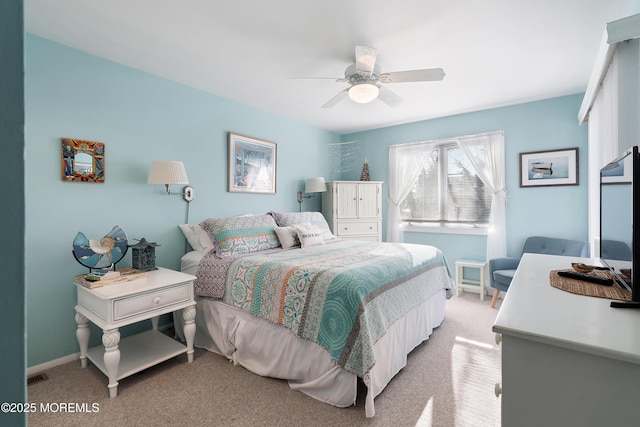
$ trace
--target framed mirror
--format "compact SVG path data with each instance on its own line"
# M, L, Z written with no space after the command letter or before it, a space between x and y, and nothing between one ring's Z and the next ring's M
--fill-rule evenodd
M67 181L90 182L100 183L104 182L105 178L104 166L105 166L105 143L67 138L62 138L62 180Z

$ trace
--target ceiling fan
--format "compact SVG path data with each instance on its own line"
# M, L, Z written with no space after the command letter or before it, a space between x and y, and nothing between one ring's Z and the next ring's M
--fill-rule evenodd
M334 78L338 82L345 82L351 85L339 93L324 104L321 108L331 108L347 96L353 101L359 103L368 103L378 98L392 108L403 102L402 98L384 86L390 83L397 83L431 81L440 81L446 76L442 68L426 69L381 73L380 66L376 64L377 52L374 48L358 45L355 49L355 63L346 68L344 78Z

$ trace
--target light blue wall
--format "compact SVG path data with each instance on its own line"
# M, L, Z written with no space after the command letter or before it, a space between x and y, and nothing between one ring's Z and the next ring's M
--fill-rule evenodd
M578 94L564 97L436 119L346 135L342 137L344 141L359 140L362 155L367 157L372 180L387 181L388 163L388 149L390 145L416 141L437 139L500 130L505 131L506 182L508 189L507 224L507 248L510 255L518 255L527 236L540 235L587 240L587 127L578 125L577 116L583 95ZM519 188L519 153L566 148L579 147L579 186ZM450 263L460 258L485 259L486 237L425 233L405 232L405 242L430 244L441 248ZM359 171L355 171L342 179L359 179ZM383 213L386 218L387 198L383 196ZM386 182L383 189L383 195L389 194ZM383 230L386 236L386 222Z
M263 212L273 209L292 211L299 209L294 196L308 176L330 176L328 143L360 139L362 155L368 158L372 180L387 181L388 145L498 130L505 130L509 204L507 210L508 252L513 255L519 253L525 238L532 234L587 239L587 204L586 173L580 173L580 186L519 189L519 152L580 147L580 167L586 168L587 128L577 126L577 113L582 97L577 95L340 136L175 83L28 34L26 41L26 227L27 367L78 352L73 311L76 299L70 276L86 272L71 256L71 243L78 230L92 238L104 235L114 225L120 225L132 239L144 237L163 245L157 248L157 264L177 269L185 244L177 225L184 222L186 203L178 196L167 196L161 186L146 185L146 176L151 160L183 160L197 197L191 204L190 223L210 217ZM226 192L227 131L278 142L278 190L276 195L249 195ZM106 143L106 182L102 184L61 182L60 137L94 140ZM484 258L486 237L439 234L405 233L406 242L431 244L442 248L450 262L463 257ZM305 210L320 210L319 198L304 200ZM100 344L100 333L93 328L91 345ZM342 179L359 179L359 170ZM386 218L386 196L382 213Z
M0 246L0 271L2 271L2 297L0 301L0 310L3 320L0 328L2 340L2 351L0 351L0 402L27 402L26 384L25 293L24 285L25 281L25 219L24 150L25 146L24 129L24 73L23 0L18 0L0 1L0 59L3 63L0 67L0 133L2 137L2 155L0 155L0 181L4 186L1 212L0 233L5 243ZM4 426L17 426L26 424L26 413L0 413L0 424Z
M91 238L100 238L116 224L124 229L131 240L142 237L162 245L156 249L157 265L178 269L185 242L177 226L185 219L186 204L180 196L167 196L163 186L145 184L151 160L182 160L196 194L190 209L190 222L199 222L207 218L250 213L265 213L270 210L297 211L296 192L303 189L305 178L322 175L328 168L327 143L340 141L338 135L206 93L27 34L26 43L26 269L28 367L78 352L74 319L75 289L71 282L72 276L86 272L71 256L72 241L79 230ZM227 131L276 142L278 146L277 195L252 195L227 192ZM60 137L67 137L104 142L106 146L106 182L102 184L62 182ZM318 198L304 200L304 210L320 210ZM100 343L100 332L92 328L92 346ZM128 253L122 266L130 265L131 258Z

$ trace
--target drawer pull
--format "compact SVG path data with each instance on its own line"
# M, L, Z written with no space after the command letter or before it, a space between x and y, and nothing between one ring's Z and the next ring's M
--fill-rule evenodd
M502 393L502 388L500 383L496 383L494 389L496 397L500 397L500 396Z
M495 336L495 340L496 344L500 345L502 341L502 334L498 333L496 333Z
M157 305L158 304L159 304L161 300L160 297L156 297L155 299L154 297L153 303Z

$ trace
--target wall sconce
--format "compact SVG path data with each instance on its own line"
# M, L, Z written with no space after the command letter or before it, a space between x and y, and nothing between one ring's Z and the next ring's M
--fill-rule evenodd
M317 177L315 178L311 178L306 180L305 193L312 193L309 195L305 195L300 190L297 194L297 200L299 204L299 210L301 213L301 207L303 198L309 198L314 197L317 192L326 192L326 185L325 181L323 177Z
M183 192L179 193L172 193L169 186L173 184L189 184L188 178L183 163L179 161L153 161L148 176L147 184L164 184L168 195L183 195L185 201L190 202L194 199L194 189L189 186L184 187Z
M183 195L184 200L187 201L187 206L186 210L185 223L189 223L189 209L190 203L194 198L194 189L190 186L184 187L181 193L170 192L170 185L175 184L188 184L189 182L183 163L179 161L153 161L150 168L147 183L150 184L164 184L168 195Z

